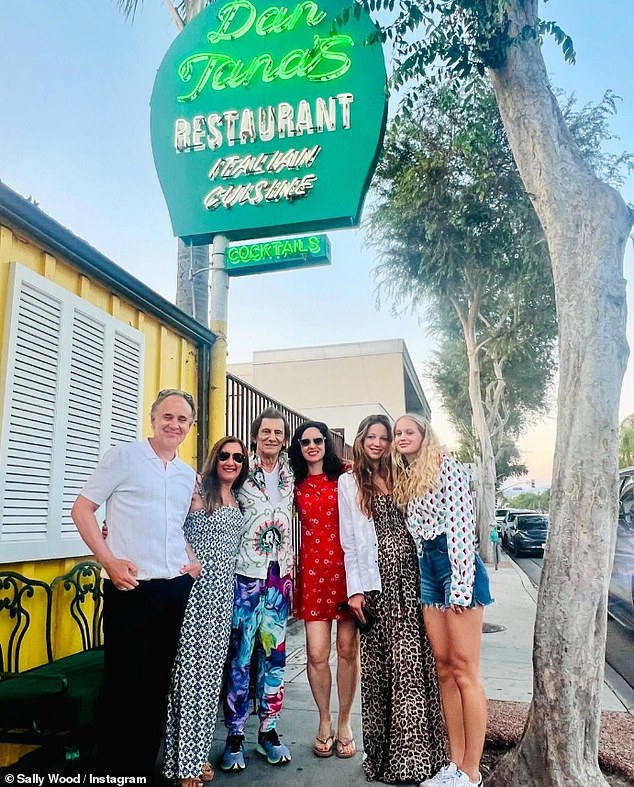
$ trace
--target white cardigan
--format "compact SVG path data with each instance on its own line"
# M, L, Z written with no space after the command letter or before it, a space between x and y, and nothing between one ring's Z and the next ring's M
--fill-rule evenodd
M356 499L357 488L355 479L351 471L341 475L338 480L338 497L340 540L344 553L348 597L366 591L382 589L378 562L378 545L374 523L360 511Z

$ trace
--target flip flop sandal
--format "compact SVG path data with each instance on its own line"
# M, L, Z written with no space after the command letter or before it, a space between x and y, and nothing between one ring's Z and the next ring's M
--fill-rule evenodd
M351 758L355 756L357 752L356 748L356 744L354 738L350 738L346 739L336 739L336 754L338 758L342 759L346 759ZM348 753L344 750L350 747L352 747L351 751Z
M199 780L204 783L208 783L212 781L215 776L215 771L213 767L210 762L205 762L203 766L202 765L202 770L200 775Z
M314 755L321 758L331 757L334 753L334 749L336 740L333 732L326 739L322 739L316 736L314 741L327 748L321 749L315 745L313 748Z

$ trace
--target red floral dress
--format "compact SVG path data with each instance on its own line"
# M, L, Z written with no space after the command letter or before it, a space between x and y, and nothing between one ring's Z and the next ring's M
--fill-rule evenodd
M301 526L301 542L298 574L294 597L294 615L306 621L351 619L351 614L339 609L339 604L347 601L347 594L344 564L344 555L339 538L339 521L337 495L337 481L328 480L325 474L308 476L295 487L295 503Z

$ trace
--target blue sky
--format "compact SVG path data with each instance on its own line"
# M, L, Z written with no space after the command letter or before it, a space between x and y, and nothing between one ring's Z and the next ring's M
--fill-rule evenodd
M177 32L161 0L145 0L133 24L124 20L113 0L32 0L4 4L0 12L0 180L24 196L33 196L44 211L168 299L175 298L176 244L152 159L149 134L149 101L156 70ZM254 350L403 337L432 402L434 423L447 443L452 439L436 398L425 380L425 366L434 347L415 315L392 316L388 302L378 311L372 271L375 262L359 231L348 230L331 233L332 265L327 268L266 274L231 280L228 339L229 361L249 361ZM556 20L575 41L577 65L566 65L559 51L548 42L544 50L553 84L577 95L581 103L598 102L607 88L623 98L611 127L618 136L613 149L634 151L634 83L631 65L632 0L552 0L541 5L541 17ZM550 418L534 426L523 443L532 475L547 481L554 420ZM634 364L631 360L623 389L621 416L634 412ZM625 278L634 280L634 254L629 243L625 264ZM634 204L634 176L629 177L621 193ZM634 324L630 316L628 338L634 345ZM632 303L632 285L628 285L628 303Z

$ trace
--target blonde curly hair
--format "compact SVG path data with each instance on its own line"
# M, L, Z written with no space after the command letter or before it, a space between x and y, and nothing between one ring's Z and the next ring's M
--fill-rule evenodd
M428 421L415 414L406 413L398 418L394 424L394 433L398 427L399 422L404 419L408 419L416 425L423 439L418 455L410 462L396 449L396 441L392 442L391 452L394 469L393 491L394 502L401 508L405 508L412 499L423 496L436 488L438 484L440 467L443 455L440 444Z

